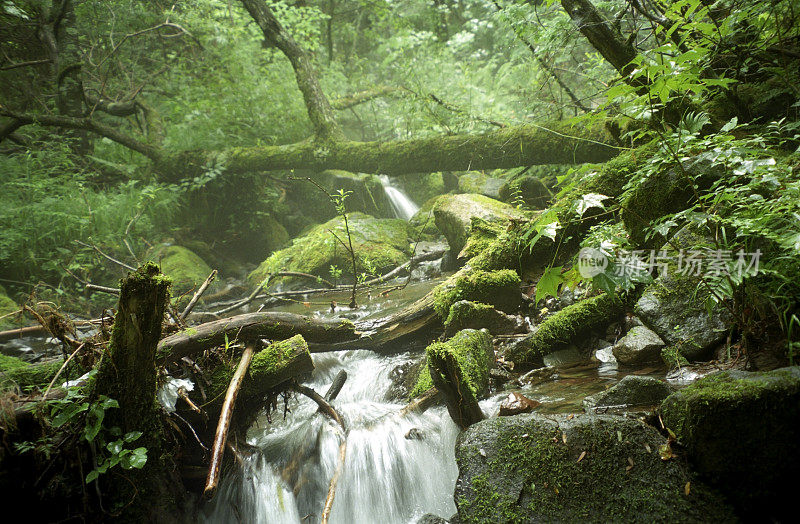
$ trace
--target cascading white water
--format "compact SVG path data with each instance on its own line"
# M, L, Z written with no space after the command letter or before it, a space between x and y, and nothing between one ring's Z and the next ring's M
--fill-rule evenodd
M399 188L395 187L391 179L385 175L380 175L380 179L386 194L389 199L397 217L408 221L420 208L404 194Z
M348 429L345 466L339 479L330 519L332 523L412 523L426 512L448 517L454 513L453 491L458 471L454 459L454 446L457 430L443 407L432 408L422 414L398 415L403 404L388 402L384 398L392 383L389 376L392 369L410 360L409 355L381 356L364 350L314 355L315 371L307 385L323 395L341 368L347 370L348 378L341 392L333 404L342 416ZM319 522L327 493L329 481L337 466L341 434L339 428L326 417L317 413L317 406L303 396L290 401L288 414L284 420L279 409L270 425L265 419L259 421L260 428L251 429L248 442L262 451L246 459L244 467L228 476L204 518L208 522L299 523Z

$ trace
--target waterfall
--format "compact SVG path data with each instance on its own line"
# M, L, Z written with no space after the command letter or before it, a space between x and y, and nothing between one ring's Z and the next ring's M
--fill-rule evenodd
M453 493L457 472L454 456L454 444L458 431L443 407L434 407L421 414L399 415L404 403L384 400L392 384L390 374L393 369L412 360L410 355L383 356L360 350L313 355L316 370L306 384L321 393L325 392L340 369L346 369L348 378L339 396L333 403L342 416L348 429L345 466L339 480L331 514L331 523L409 523L426 513L450 516L455 512ZM296 397L289 402L289 411L284 420L282 406L272 416L272 423L261 418L248 434L248 442L262 451L245 459L245 465L228 475L213 502L204 511L204 522L301 523L319 522L331 477L336 469L341 435L337 425L317 412L317 406L305 397Z
M420 208L404 194L400 189L396 187L388 176L384 175L379 176L385 192L390 201L396 216L405 220L409 220Z

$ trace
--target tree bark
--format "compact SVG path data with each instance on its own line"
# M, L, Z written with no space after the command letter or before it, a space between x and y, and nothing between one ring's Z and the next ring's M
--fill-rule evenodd
M308 114L315 131L316 138L323 140L342 138L342 133L335 121L332 108L318 81L316 73L309 57L288 32L281 25L263 0L241 0L244 6L261 29L267 43L279 49L289 60L294 70L298 87L303 95Z
M172 335L162 340L158 345L158 361L162 363L175 361L185 356L191 356L201 352L224 344L226 336L230 339L247 340L258 338L267 338L279 341L299 334L312 344L323 345L359 339L354 326L350 321L334 319L316 319L306 316L280 312L261 312L244 314L199 325Z

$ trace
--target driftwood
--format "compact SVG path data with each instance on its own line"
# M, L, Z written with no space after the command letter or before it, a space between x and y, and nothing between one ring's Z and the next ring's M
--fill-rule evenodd
M453 354L448 351L434 352L428 351L430 375L436 388L444 394L446 405L453 421L463 430L475 423L483 420L485 416L480 407L477 400L463 377L461 368Z
M215 268L197 290L191 300L180 314L178 318L182 321L184 321L192 310L200 298L215 278L217 274L217 270Z
M210 465L203 496L208 500L212 499L218 486L220 472L228 431L233 414L234 404L245 377L246 372L252 359L256 342L252 342L247 344L236 370L230 382L222 407L215 435Z
M312 345L325 344L358 339L354 324L348 321L332 319L328 320L289 313L277 312L261 312L244 314L199 325L172 335L162 340L158 346L158 358L161 363L176 361L185 356L191 356L224 344L227 335L228 340L264 338L281 340L300 334Z
M335 377L331 385L325 395L324 398L325 401L329 402L333 400L337 397L348 377L346 370L340 370Z

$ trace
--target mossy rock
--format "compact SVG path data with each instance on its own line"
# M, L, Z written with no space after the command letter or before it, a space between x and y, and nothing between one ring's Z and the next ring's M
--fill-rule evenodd
M32 388L42 389L47 387L52 379L61 367L64 362L58 360L54 360L40 363L28 363L18 358L0 354L0 390L19 388L22 392ZM68 380L69 376L65 375L63 380Z
M795 514L796 481L800 472L800 453L797 446L800 441L800 367L795 366L767 372L724 371L710 375L669 396L661 405L661 416L665 426L671 430L686 449L696 470L736 501L748 512L756 512L760 518L777 513Z
M634 307L634 311L644 324L658 335L667 346L678 352L680 356L690 361L702 360L708 357L714 345L723 340L732 322L731 316L722 305L714 304L710 312L707 306L711 297L707 287L702 284L701 277L679 273L676 262L670 262L655 281L648 285ZM687 227L678 232L671 242L680 249L699 249L708 243L707 239L696 234ZM665 251L672 260L678 260L678 253L671 247ZM669 364L681 360L676 357Z
M19 323L13 314L16 311L20 311L20 306L8 296L4 288L0 285L0 317L5 317L0 319L0 331L17 328Z
M184 247L175 245L163 245L155 248L148 258L156 263L160 268L161 272L172 280L172 296L177 297L183 296L181 302L189 302L192 292L198 288L210 274L212 270L202 258L192 251ZM208 292L214 292L219 286L219 279L216 279L209 288Z
M466 300L488 304L499 310L509 313L515 312L521 304L522 300L520 288L521 280L518 274L512 270L503 270L489 271L475 270L463 271L439 285L433 291L434 308L442 321L446 320L450 313L451 306L458 301Z
M446 192L443 174L439 172L406 175L395 179L407 196L416 203L425 202Z
M457 265L462 266L468 261L474 257L490 249L492 243L507 229L504 224L485 220L478 217L472 217L469 235L464 246L457 255Z
M455 303L451 306L447 319L444 321L445 335L449 336L464 329L486 329L493 335L513 334L517 326L516 318L498 311L488 304L463 300Z
M655 239L649 242L645 238L650 225L656 220L669 214L681 211L692 205L695 194L694 183L701 190L707 189L717 180L726 175L725 168L719 163L714 161L711 154L703 153L682 162L681 166L662 169L640 180L638 184L623 195L620 215L633 242L640 247L653 247Z
M661 357L661 351L665 344L657 334L644 326L635 326L623 337L617 341L612 350L614 356L619 364L625 366L637 366L659 361Z
M657 452L667 441L656 429L637 420L608 415L545 416L537 414L524 414L515 416L488 419L473 425L459 435L455 446L459 475L454 496L460 521L466 523L599 522L735 522L734 515L718 496L695 479L684 462L678 459L663 461Z
M463 248L467 241L472 225L472 218L477 217L485 221L506 224L509 219L521 219L526 218L524 214L512 206L479 194L460 194L456 195L446 195L437 200L434 206L434 214L436 226L446 238L453 254L457 255Z
M644 376L629 375L607 390L584 398L583 404L586 411L590 413L592 409L612 407L623 408L634 406L655 406L660 404L672 391L669 385L657 378Z
M496 177L481 171L470 171L459 176L458 183L458 192L463 193L480 194L500 201L500 192L501 188L506 182L505 178Z
M517 365L527 367L538 367L543 365L543 357L552 352L579 342L579 338L592 332L606 327L624 312L624 304L617 295L602 294L581 301L566 307L548 318L530 335L514 344L509 346L505 353L506 358L513 361Z
M348 242L343 220L339 216L311 229L304 235L295 239L290 246L274 253L262 263L247 277L250 285L257 285L274 273L281 271L298 271L330 279L330 266L336 266L346 275L352 279L352 263L349 254L333 236L331 230L344 242ZM399 219L379 219L360 213L348 213L348 220L353 246L357 260L357 272L363 272L368 262L380 273L394 268L407 261L411 253L411 241L413 230L407 222ZM279 282L290 283L296 280L285 278L273 279L273 283Z
M412 399L424 393L434 386L430 373L428 362L428 355L432 352L446 351L453 355L461 368L463 377L476 399L482 398L486 395L489 382L489 371L495 360L491 336L487 332L469 329L464 329L445 342L436 342L426 347L426 362L421 368L415 385L409 394L409 398Z

